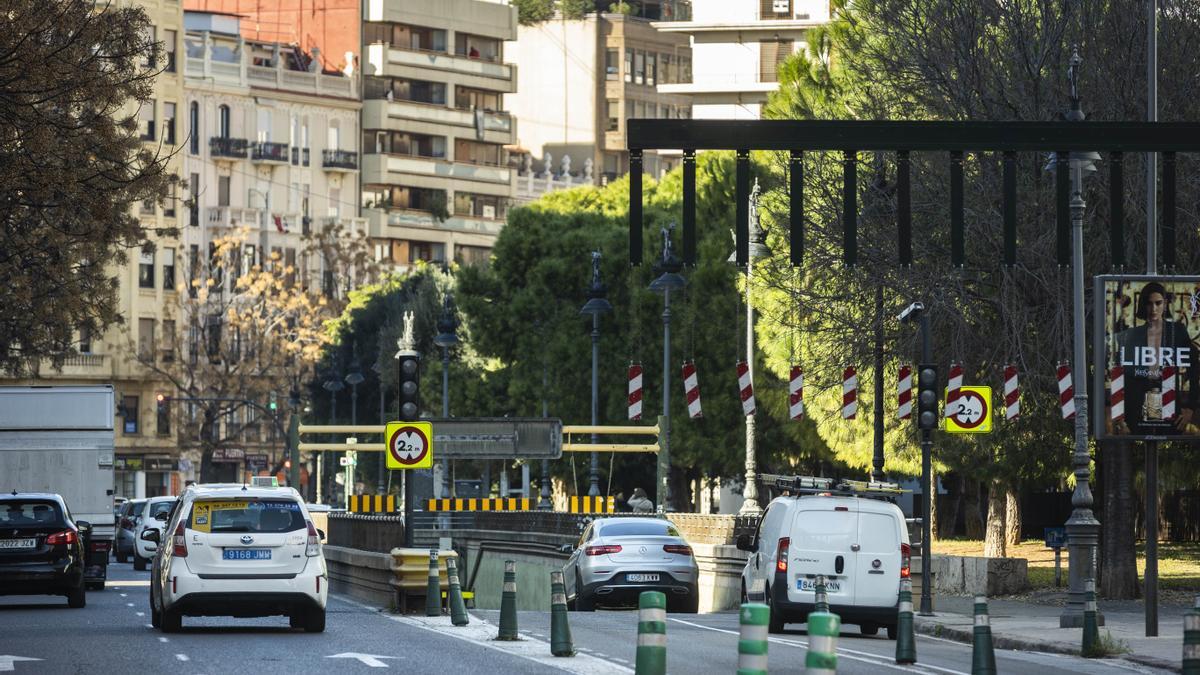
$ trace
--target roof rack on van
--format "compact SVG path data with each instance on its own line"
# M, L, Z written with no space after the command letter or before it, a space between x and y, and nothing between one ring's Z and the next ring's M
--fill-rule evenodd
M764 484L783 490L788 490L798 494L830 494L856 496L873 496L880 495L895 496L904 493L899 484L873 481L837 480L830 478L794 475L760 474L760 479Z

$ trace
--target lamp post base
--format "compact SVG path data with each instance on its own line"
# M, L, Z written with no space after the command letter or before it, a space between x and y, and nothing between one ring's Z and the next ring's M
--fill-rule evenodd
M1088 579L1095 579L1095 557L1098 544L1100 524L1095 518L1090 509L1086 510L1076 509L1066 524L1069 558L1068 589L1068 599L1060 618L1060 627L1082 627L1085 607L1085 587ZM1097 610L1098 625L1104 625L1103 615Z

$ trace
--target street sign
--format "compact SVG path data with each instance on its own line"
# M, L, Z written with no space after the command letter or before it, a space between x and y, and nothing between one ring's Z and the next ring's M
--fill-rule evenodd
M945 431L952 433L989 433L992 429L992 391L990 386L963 386L957 399L953 404L948 403L945 412Z
M1067 540L1065 527L1044 527L1045 546L1051 548L1061 548L1066 546Z
M432 423L433 431L432 439L437 445L439 458L458 459L559 459L562 454L562 421L557 418L436 418L427 421Z
M428 468L432 466L433 452L433 425L427 421L418 422L391 422L387 424L385 436L386 442L386 465L388 469L413 469Z

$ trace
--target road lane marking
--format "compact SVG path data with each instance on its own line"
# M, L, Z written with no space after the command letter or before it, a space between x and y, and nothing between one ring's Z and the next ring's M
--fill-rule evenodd
M128 607L133 607L135 606L134 603L126 603Z
M184 654L179 653L175 655L176 659L183 662L189 661L189 657L185 654Z
M119 593L120 597L127 597L127 594L125 593Z
M158 636L158 641L162 643L166 643L169 641L168 638L163 636Z
M0 655L0 671L15 671L14 662L22 662L43 661L39 658L29 657L24 657L13 655Z
M144 612L135 612L136 616L140 617L144 617Z
M394 659L399 657L345 652L339 654L326 656L325 658L347 659L355 659L367 666L375 668L388 668L390 665L379 659Z

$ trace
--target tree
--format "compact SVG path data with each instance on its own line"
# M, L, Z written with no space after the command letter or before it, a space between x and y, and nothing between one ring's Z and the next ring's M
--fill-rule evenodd
M520 25L533 25L550 19L554 17L556 0L512 0L511 4L518 9L518 21Z
M560 10L564 19L573 20L581 19L589 13L596 11L594 0L560 0Z
M147 245L148 235L129 207L140 201L165 199L172 179L167 173L166 158L141 144L134 116L140 104L148 103L161 52L144 9L80 0L11 0L0 15L0 233L0 368L20 374L44 358L57 368L73 350L75 331L82 328L94 333L121 320L112 266L124 264L127 251Z

